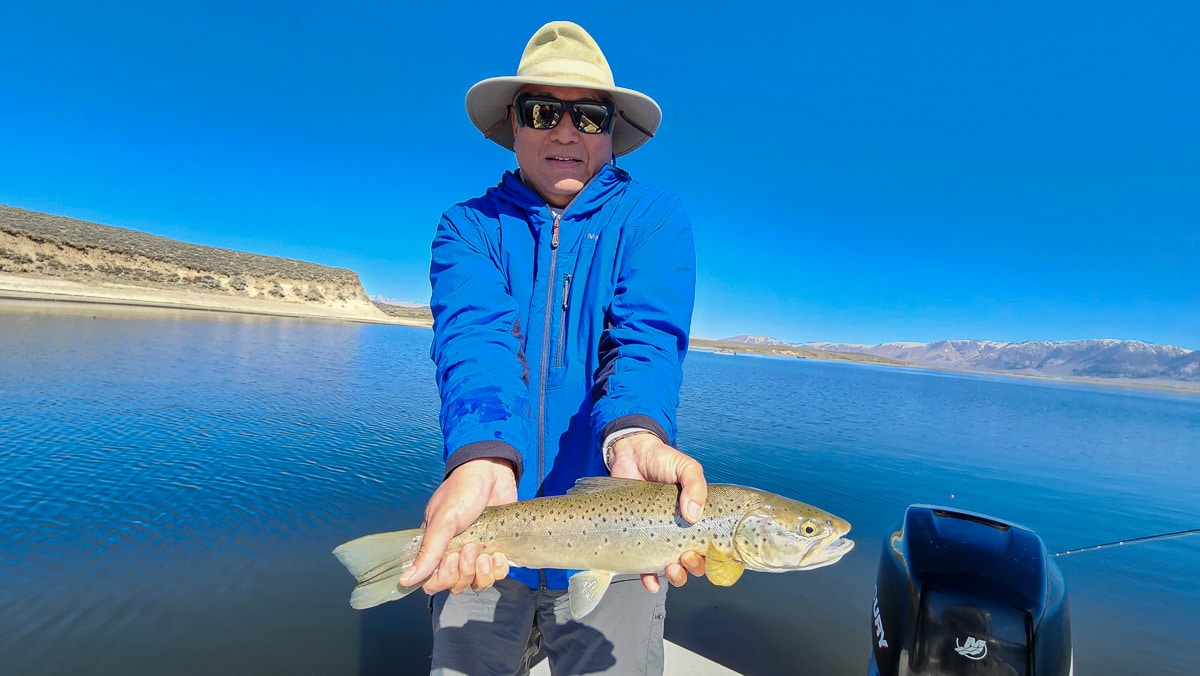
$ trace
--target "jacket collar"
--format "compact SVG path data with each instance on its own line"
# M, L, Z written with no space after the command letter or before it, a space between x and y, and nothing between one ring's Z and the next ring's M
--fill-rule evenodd
M613 195L632 179L628 173L612 164L606 164L584 187L564 210L564 216L571 217L586 215L597 210ZM522 181L518 172L509 170L505 173L501 182L495 189L496 195L522 209L531 215L535 214L545 217L548 212L548 205L536 192Z

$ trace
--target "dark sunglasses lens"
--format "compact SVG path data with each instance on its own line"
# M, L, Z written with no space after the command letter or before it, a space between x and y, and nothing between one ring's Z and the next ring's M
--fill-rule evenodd
M607 130L611 113L609 108L601 104L583 103L576 103L573 107L573 115L576 127L582 132L588 134L600 134Z
M523 111L526 124L538 130L545 130L555 128L560 121L563 113L563 108L561 104L555 101L539 100L534 99L524 101Z

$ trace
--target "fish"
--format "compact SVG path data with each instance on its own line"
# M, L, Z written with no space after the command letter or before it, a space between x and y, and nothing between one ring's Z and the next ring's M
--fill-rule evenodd
M816 507L761 490L728 484L709 484L703 519L692 525L678 511L679 485L606 477L586 477L578 480L565 496L535 498L487 508L475 522L449 542L448 552L476 542L481 554L501 552L517 567L579 570L569 578L569 607L574 618L583 618L598 605L615 574L659 573L689 550L706 556L706 577L715 585L732 586L746 569L774 573L809 570L834 564L855 547L847 537L851 524ZM421 528L363 536L338 546L332 552L359 582L351 594L351 607L361 610L402 598L422 585L400 586L397 578L413 564L424 537Z

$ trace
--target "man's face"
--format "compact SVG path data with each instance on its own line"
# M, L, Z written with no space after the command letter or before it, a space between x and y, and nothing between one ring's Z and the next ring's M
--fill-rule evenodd
M541 130L519 125L514 114L512 120L516 158L524 181L552 206L565 208L584 186L612 157L612 133L584 134L577 129L569 112L565 111L562 118L554 129ZM531 85L522 89L519 93L548 96L569 102L582 100L601 101L606 98L603 93L595 90L538 85Z

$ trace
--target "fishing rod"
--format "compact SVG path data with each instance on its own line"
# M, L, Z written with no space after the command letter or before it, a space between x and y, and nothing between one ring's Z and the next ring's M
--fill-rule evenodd
M1051 558L1084 552L1149 541L1183 537L1200 533L1200 528L1190 529L1135 538L1111 542L1063 551L1047 555Z

